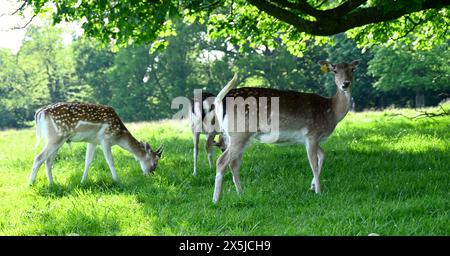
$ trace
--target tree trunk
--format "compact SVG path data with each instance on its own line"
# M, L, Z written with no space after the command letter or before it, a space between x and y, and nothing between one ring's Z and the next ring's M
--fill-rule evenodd
M423 108L425 105L425 97L421 89L416 89L415 106L417 108Z

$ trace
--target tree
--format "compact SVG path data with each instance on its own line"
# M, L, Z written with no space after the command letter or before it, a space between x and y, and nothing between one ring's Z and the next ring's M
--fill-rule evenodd
M120 116L121 116L127 121L132 121L156 119L158 115L149 103L149 99L153 93L154 89L152 85L147 82L149 81L145 78L147 74L147 70L150 65L152 60L149 53L149 45L143 45L138 47L130 47L123 49L116 54L114 61L114 65L110 73L110 84L109 84L112 96L109 104L116 108Z
M397 91L403 89L415 92L415 103L416 107L423 107L425 104L424 92L436 92L447 93L450 89L450 68L447 63L450 57L448 44L439 45L428 51L416 50L404 44L398 44L395 48L391 47L378 47L375 51L374 57L369 62L368 72L377 79L373 86L383 91Z
M63 30L54 27L44 20L42 26L30 26L28 27L20 49L15 55L11 51L4 49L0 49L0 112L1 116L0 127L20 127L26 125L26 122L33 119L35 110L40 107L47 104L60 101L87 101L91 93L90 87L81 83L76 75L73 51L71 44L63 40Z
M21 7L32 6L36 13L46 11L46 4L52 3L55 10L54 22L79 20L87 34L100 39L105 43L114 43L122 46L134 43L147 43L166 37L169 31L173 30L176 18L196 19L208 22L208 31L213 35L222 35L225 39L234 41L233 44L251 41L254 48L263 45L273 45L280 36L290 52L300 55L305 49L305 44L309 39L321 43L328 40L324 37L347 31L349 36L356 39L359 44L363 46L379 42L389 43L394 40L408 40L405 34L413 34L420 39L419 47L429 46L449 38L447 25L450 20L450 0L296 0L190 0L186 1L170 0L160 0L138 1L131 0L117 1L83 1L29 0Z
M36 93L41 100L46 103L73 100L81 101L89 96L89 89L79 83L76 77L73 59L73 48L65 44L62 36L63 30L54 27L49 24L45 24L42 26L30 26L27 30L24 40L18 54L18 62L25 76L27 82L37 89Z
M76 76L80 79L79 83L88 85L92 90L92 99L96 102L102 104L109 104L112 98L111 83L113 82L110 75L114 64L115 53L114 53L109 49L101 46L101 44L96 40L90 40L83 37L78 39L73 43L74 53L74 59Z
M25 81L26 79L17 61L17 57L9 50L5 49L0 49L0 117L0 127L19 127L23 126L25 121L27 121L32 113L33 100L31 87Z

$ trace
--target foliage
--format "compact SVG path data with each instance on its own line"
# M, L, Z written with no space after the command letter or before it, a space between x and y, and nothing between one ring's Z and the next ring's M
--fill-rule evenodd
M392 46L399 43L410 46L415 49L422 50L430 50L435 45L439 45L446 42L450 38L448 33L450 17L450 7L439 9L433 9L422 12L413 13L394 20L365 26L348 31L348 36L356 41L359 47L367 48L384 42L384 46Z
M422 51L399 44L390 48L381 47L363 51L357 48L355 42L342 34L333 37L334 45L316 45L312 42L308 42L302 58L291 54L285 45L274 46L262 44L255 49L250 42L240 45L209 37L206 24L191 21L174 24L177 33L166 38L169 44L164 51L154 50L155 44L146 44L134 47L130 46L116 51L102 45L98 40L81 37L69 42L63 40L63 36L70 32L45 24L39 27L28 27L27 36L19 52L15 55L6 50L1 50L0 59L3 68L0 72L0 112L2 116L0 127L19 127L32 120L35 109L51 102L62 101L81 101L112 105L125 121L153 120L172 117L177 110L171 109L171 100L179 96L190 97L196 87L216 94L231 77L233 72L239 73L239 86L258 86L318 93L328 97L336 93L332 76L321 73L318 64L319 60L328 59L335 63L357 59L362 60L356 71L352 94L356 109L381 108L392 105L401 106L412 106L416 92L416 87L420 87L428 105L435 105L450 93L448 86L449 69L446 64L448 44L439 45L430 50ZM421 70L426 73L410 74ZM401 69L401 76L396 73Z
M215 1L205 0L180 1L176 0L152 0L148 2L130 0L122 1L76 1L32 0L25 2L38 13L46 11L51 3L55 10L53 16L54 22L79 20L87 35L100 39L104 43L124 47L128 45L157 42L157 48L166 45L164 39L173 34L175 25L180 17L191 21L196 19L207 24L209 33L212 37L219 37L235 45L243 45L249 42L250 47L257 48L263 44L272 48L280 43L279 38L291 53L300 57L306 49L306 44L311 41L321 44L331 39L325 37L348 31L348 35L356 40L360 46L369 46L375 43L390 43L395 40L412 41L406 34L411 34L415 39L414 46L420 48L429 47L449 39L448 26L450 19L450 0L402 0L394 1L384 0L330 1L315 0L301 1L277 0L219 0Z
M446 235L450 233L448 191L450 180L448 173L450 147L449 116L434 120L411 121L401 117L392 118L391 113L400 112L410 117L415 113L410 110L392 110L384 112L349 113L323 147L327 155L322 176L323 193L318 196L308 190L312 175L303 145L281 147L252 143L245 154L240 174L244 190L241 196L236 195L230 172L224 176L223 199L218 206L213 205L212 200L215 173L209 170L205 151L200 151L198 176L192 177L192 138L186 122L155 122L136 124L126 124L137 138L148 141L153 145L165 142L166 148L155 175L144 177L137 162L126 152L113 147L114 158L121 183L117 185L113 183L101 150L97 149L86 184L80 185L85 154L85 143L74 143L71 150L67 145L59 151L53 170L56 186L49 188L45 175L45 167L41 167L36 184L30 188L26 183L34 157L40 150L29 145L34 145L34 129L12 130L0 132L0 196L0 235L269 235L355 235L366 236L371 233L383 235Z
M385 91L391 91L403 87L407 88L425 90L445 90L450 88L450 69L448 62L450 55L448 45L439 45L428 51L415 50L406 45L401 44L394 48L382 47L376 49L373 59L369 63L369 67L368 72L376 78L375 87Z
M43 105L51 102L66 101L89 101L91 93L90 86L80 83L75 71L75 66L72 46L64 43L63 36L68 32L45 23L41 26L30 26L27 30L21 47L18 53L14 54L7 50L2 49L0 55L0 61L2 68L0 71L0 92L2 96L0 100L0 111L2 115L2 119L0 122L0 127L17 127L25 125L25 122L32 119L35 110Z
M134 121L141 120L147 120L160 117L158 115L154 115L154 109L150 103L149 98L154 90L153 86L144 78L147 76L148 68L153 60L149 54L149 47L143 46L135 48L130 47L119 52L114 59L114 65L109 76L112 81L109 85L112 96L110 103L110 105L119 107L117 109L120 116L123 116L125 120L130 120Z
M77 83L77 79L75 74L72 49L70 46L66 46L62 37L63 31L50 25L32 26L28 29L21 47L18 61L24 71L29 79L31 84L36 87L41 89L45 88L48 90L40 92L43 99L48 96L47 102L52 102L65 101L70 99L82 101L86 99L86 87Z
M76 76L80 79L80 83L89 85L92 89L92 97L97 102L101 104L107 104L111 101L112 95L110 83L114 80L110 77L110 71L114 64L114 53L107 49L101 47L100 43L94 40L89 40L83 37L75 41L73 46L74 50L74 54L73 58L75 63L75 68Z
M374 57L369 62L368 73L372 75L375 79L374 87L382 91L392 91L407 90L416 94L416 106L422 106L418 99L426 92L434 92L434 95L446 95L450 90L450 68L448 65L449 53L448 44L437 45L430 50L416 50L404 44L397 44L396 47L379 47L374 50Z
M28 119L31 112L30 105L33 101L29 85L26 81L26 77L17 61L17 56L13 55L8 49L0 49L0 73L0 127L20 127Z

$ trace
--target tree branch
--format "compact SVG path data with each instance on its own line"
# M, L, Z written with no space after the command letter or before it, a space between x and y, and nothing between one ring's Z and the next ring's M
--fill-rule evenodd
M287 0L271 0L271 2L275 3L278 7L286 9L289 9L301 12L310 15L314 17L318 17L323 16L323 11L319 10L318 10L310 5L306 1L302 0L297 2L297 3L290 2Z
M450 111L445 109L444 108L442 105L439 105L440 111L435 112L419 111L421 113L417 115L410 117L400 113L392 114L393 117L397 116L401 116L406 118L410 120L417 120L425 118L432 118L446 116L450 116Z
M286 0L246 0L252 5L272 16L295 27L297 31L319 36L328 36L344 32L350 29L373 23L394 20L407 14L430 9L439 9L450 5L450 0L423 0L422 4L416 8L412 8L405 2L398 1L396 5L399 8L386 9L376 6L361 8L362 5L368 1L364 0L349 0L338 6L332 9L324 10L318 10L308 4L306 1L302 0L296 3L290 2ZM317 21L310 21L298 16L299 12L315 17Z
M27 1L23 1L25 2L17 9L12 13L9 15L11 16L15 15L17 12L22 11L27 4Z
M291 2L287 0L269 0L274 3L278 6L282 8L287 9L298 11L312 16L318 18L332 15L333 16L344 15L354 10L363 4L367 2L367 0L349 0L334 8L326 10L320 10L315 7L311 6L308 2L304 0L300 0L296 3ZM326 1L323 1L319 6L323 5Z
M327 10L324 12L329 13L335 13L339 15L347 14L348 13L354 10L362 5L368 1L366 0L349 0L332 9Z
M323 0L322 2L315 6L313 7L316 9L320 8L323 4L324 4L329 0Z
M298 30L304 32L308 32L314 24L314 23L299 17L295 14L291 12L269 2L264 0L248 0L248 2L256 7L260 10L265 12L270 15L282 21L294 26Z
M161 84L159 79L156 73L157 72L154 68L152 71L152 72L155 79L157 85L160 90L161 93L164 98L165 98L166 102L170 102L170 97L169 97L164 89L164 88Z
M10 29L13 30L18 30L26 28L34 19L37 15L38 14L34 14L27 23L26 23L22 26L15 26L12 28Z
M420 25L423 23L424 23L425 20L421 18L420 19L418 22L413 21L411 18L412 17L407 16L406 19L410 21L413 25L412 27L405 32L403 33L404 34L395 38L392 38L392 40L397 41L401 39L406 37L407 36L413 31Z

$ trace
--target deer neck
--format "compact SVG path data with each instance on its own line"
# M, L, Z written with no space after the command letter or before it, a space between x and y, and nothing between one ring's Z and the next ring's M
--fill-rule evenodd
M338 88L337 87L337 91L334 97L332 97L332 106L337 123L338 122L342 120L346 115L350 109L351 101L351 93L350 89L345 91L343 91Z
M128 132L125 132L121 137L121 138L118 143L118 145L127 151L131 153L138 159L139 159L143 158L145 154L145 150L142 144L136 139Z

